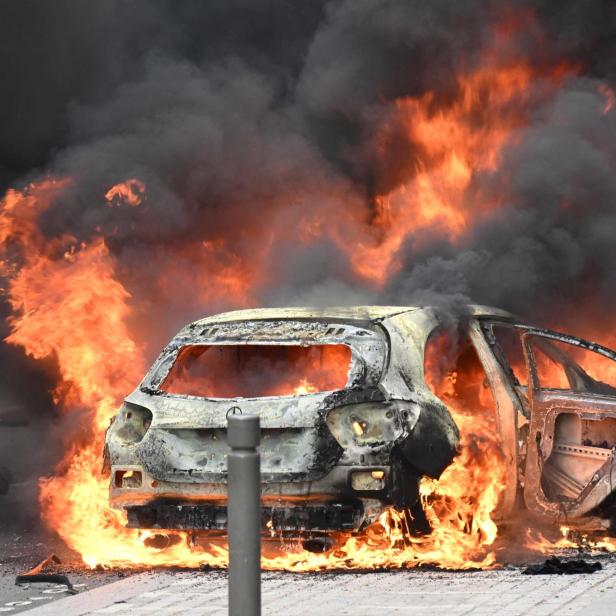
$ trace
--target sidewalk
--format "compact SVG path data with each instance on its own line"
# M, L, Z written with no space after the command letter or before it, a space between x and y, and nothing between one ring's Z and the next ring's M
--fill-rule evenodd
M453 573L419 570L370 573L332 573L308 574L263 573L263 616L373 616L377 614L448 616L502 614L508 616L527 614L534 616L558 615L613 616L616 612L616 561L603 560L603 570L592 574L526 576L516 569L481 572ZM161 571L137 575L25 612L29 616L142 615L170 616L184 614L221 616L227 613L227 572L195 572Z

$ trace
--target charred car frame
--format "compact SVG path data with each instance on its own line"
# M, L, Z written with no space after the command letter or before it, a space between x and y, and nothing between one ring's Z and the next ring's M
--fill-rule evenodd
M299 308L247 310L221 314L188 324L164 349L139 386L126 399L106 435L105 463L110 473L110 505L127 510L129 527L138 528L222 532L226 530L226 427L228 410L238 406L242 413L261 416L262 530L306 538L341 530L360 532L388 507L409 509L417 532L427 532L419 500L419 482L423 476L438 478L458 453L460 433L445 403L426 384L423 355L435 332L451 326L451 316L431 307L377 307L312 310ZM608 349L573 337L520 324L508 313L491 308L469 305L454 326L465 335L483 373L482 386L491 393L498 437L506 465L506 484L497 515L506 521L520 505L539 519L589 530L605 530L611 527L616 445L616 388L591 376L574 357L584 351L616 368L616 354ZM300 378L303 372L314 375L317 388ZM342 380L328 380L328 373L343 375Z

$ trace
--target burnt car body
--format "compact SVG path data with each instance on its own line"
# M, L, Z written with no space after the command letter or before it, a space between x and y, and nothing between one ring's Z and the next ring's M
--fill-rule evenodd
M438 478L459 452L460 434L447 405L428 387L423 369L426 346L438 330L452 328L451 316L431 307L373 307L322 309L297 308L245 310L216 315L187 325L164 349L139 386L126 399L106 435L105 462L110 473L110 505L127 510L128 527L216 532L226 531L226 427L228 410L260 415L263 530L302 537L324 535L333 531L361 531L390 506L410 510L418 532L426 532L419 501L419 482L423 476ZM498 436L506 466L506 485L497 515L508 520L520 503L536 518L596 531L610 527L616 429L616 388L589 375L561 345L596 355L616 369L615 352L583 340L520 324L509 314L493 308L469 305L453 326L464 334L483 377L479 382L490 393ZM548 387L541 371L549 364L548 376L556 379L553 364L560 368L558 387ZM301 380L302 370L314 376L318 388Z

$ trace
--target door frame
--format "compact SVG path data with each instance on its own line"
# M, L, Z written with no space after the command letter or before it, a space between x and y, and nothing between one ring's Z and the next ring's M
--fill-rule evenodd
M533 337L543 338L579 347L602 355L616 362L616 352L606 347L575 337L545 329L516 324L515 327L521 330L522 345L527 365L528 387L528 397L531 411L524 484L524 500L527 507L534 515L570 524L570 518L584 516L603 501L612 491L616 475L614 451L574 501L553 502L546 497L541 484L543 466L552 453L556 420L561 413L577 414L581 419L594 421L609 418L616 418L616 396L575 391L542 389L538 378L536 361L531 344ZM599 518L588 518L585 524L593 527L601 524Z

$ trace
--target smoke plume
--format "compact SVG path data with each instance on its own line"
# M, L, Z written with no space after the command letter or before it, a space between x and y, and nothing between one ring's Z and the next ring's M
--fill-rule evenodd
M102 3L20 1L1 5L0 65L6 92L0 103L0 183L5 191L49 178L71 180L38 219L42 245L63 245L50 259L61 259L68 242L76 252L102 236L113 260L115 276L130 296L130 329L148 361L185 322L217 311L250 305L486 303L514 311L527 320L549 324L614 343L614 332L600 330L616 297L616 100L616 5L612 2L570 0L431 2L401 0L174 2L170 0L112 0ZM461 75L481 75L464 122L470 136L504 121L508 137L498 142L498 160L471 168L454 209L465 218L453 234L444 231L443 218L428 219L409 231L387 256L377 250L394 230L419 214L415 208L387 225L383 197L416 191L418 173L440 166L448 151L428 151L431 142L413 129L422 112L432 119L454 108L465 92ZM43 367L15 346L4 345L0 351L5 372L0 395L4 403L26 408L34 434L54 418L50 394L59 369L52 353ZM487 65L496 71L522 65L530 76L522 89L488 113L501 86L478 73ZM65 440L56 436L29 467L33 475L48 472ZM135 179L137 206L107 192L114 186ZM0 452L8 452L16 437L11 428L0 428ZM4 254L17 270L25 262L22 250ZM6 305L2 333L8 336L13 309Z

